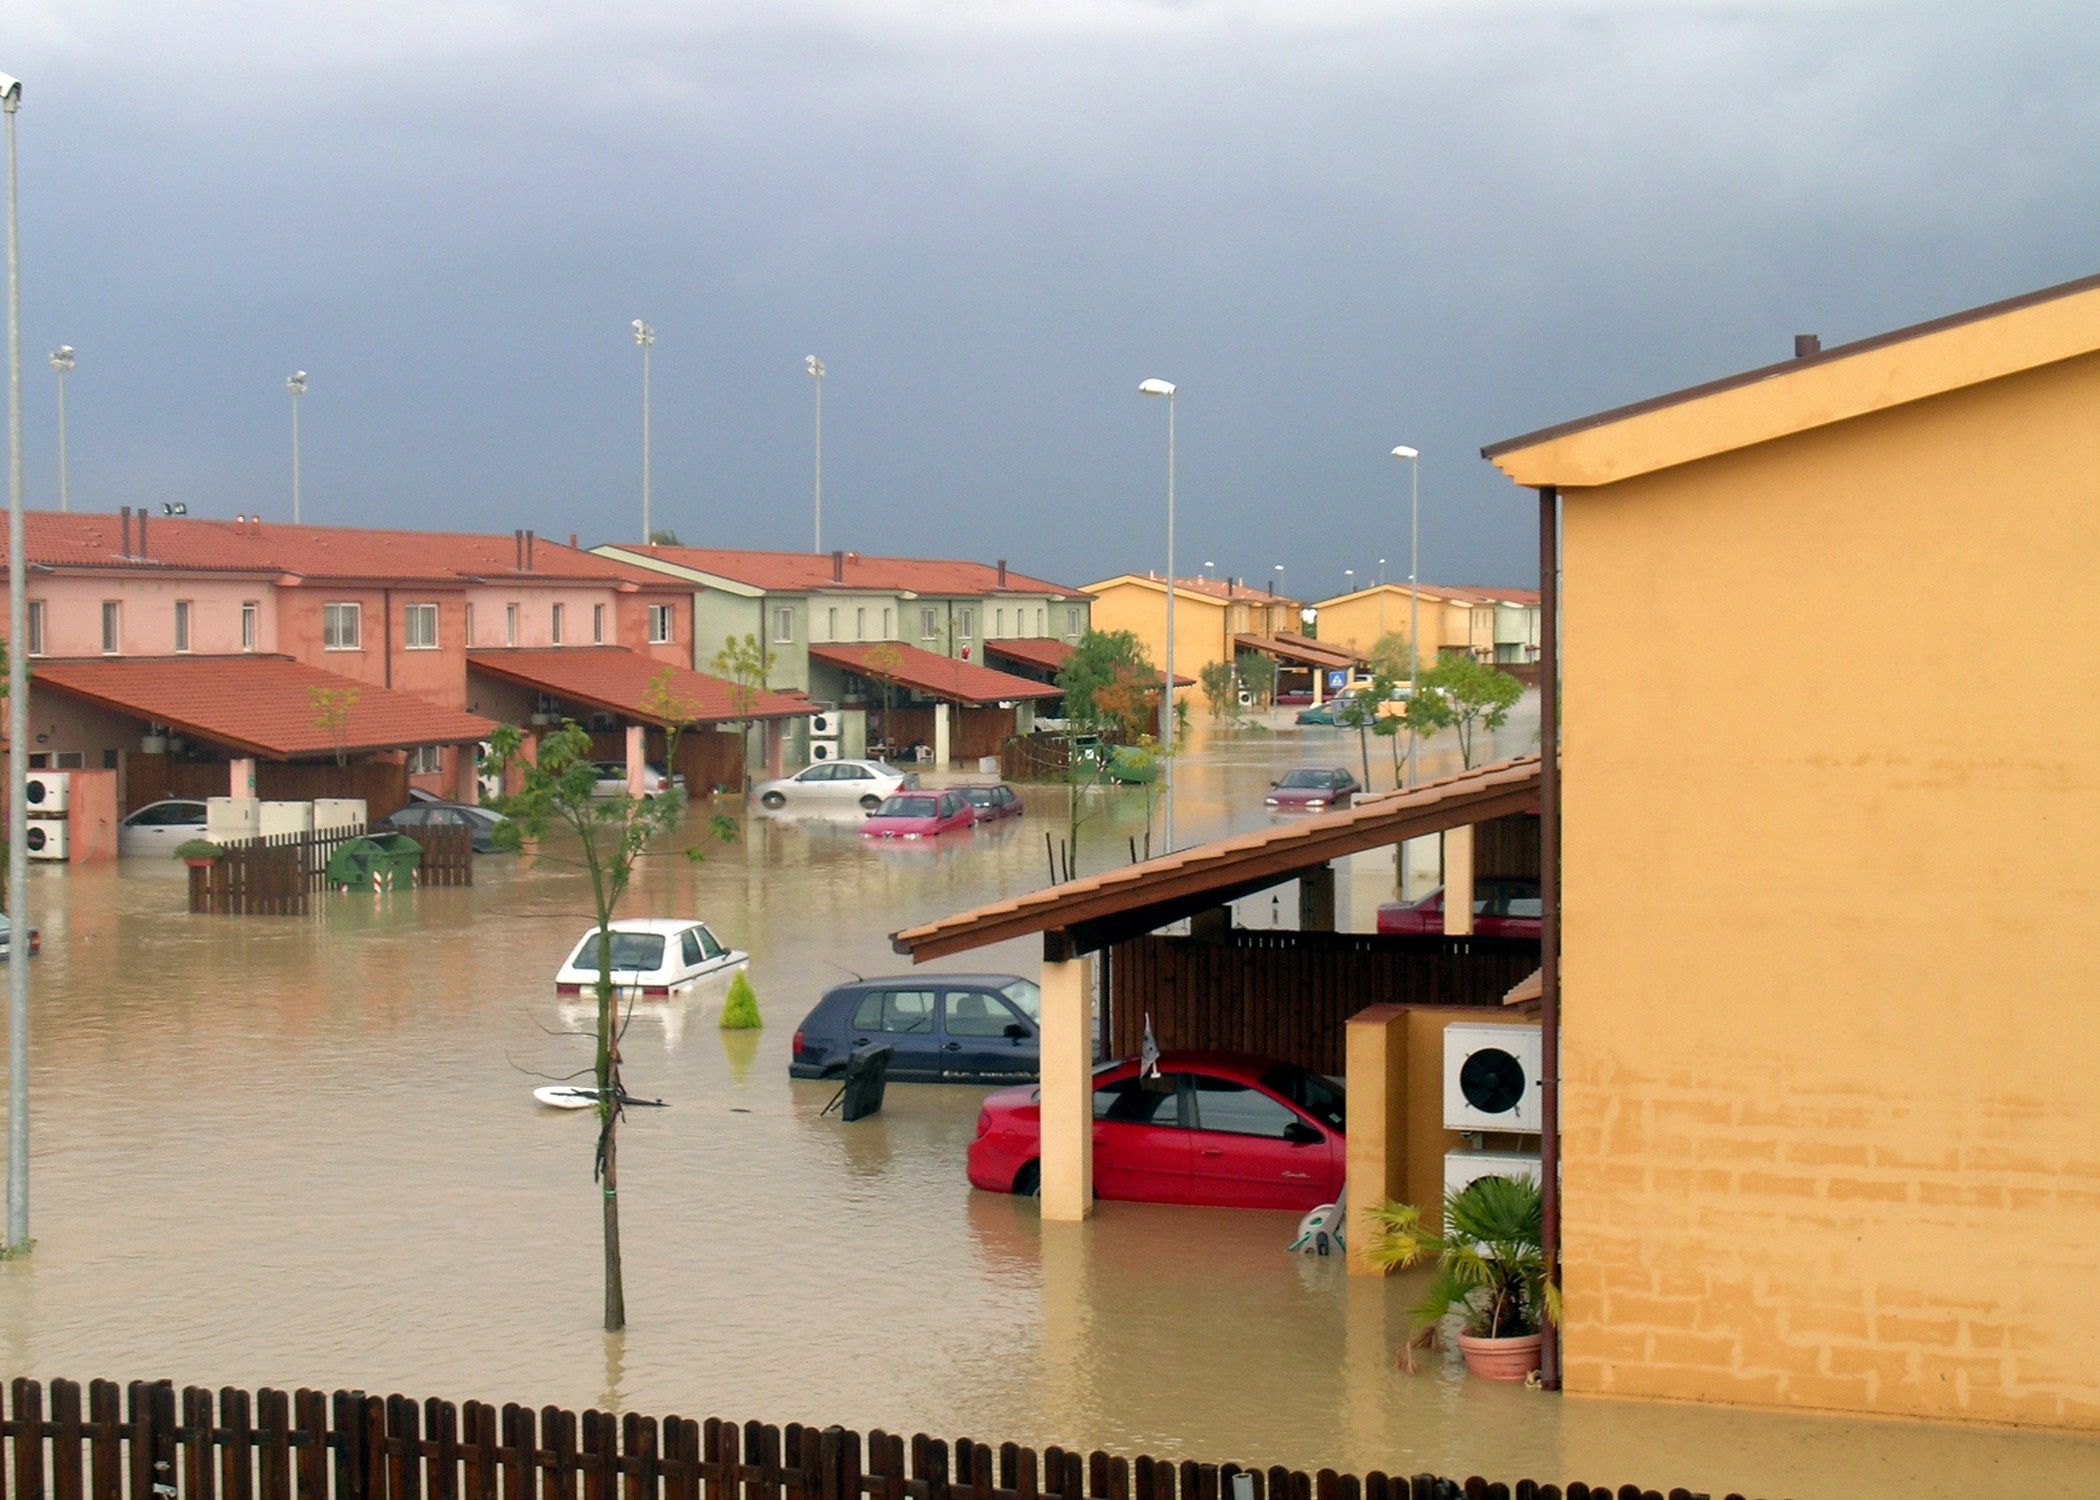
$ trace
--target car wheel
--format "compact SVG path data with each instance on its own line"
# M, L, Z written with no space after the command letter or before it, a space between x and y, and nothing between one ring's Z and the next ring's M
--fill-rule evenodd
M882 798L871 795L860 798L860 805L864 810L873 811L880 807Z
M1012 1191L1017 1196L1041 1197L1041 1178L1040 1163L1031 1161L1020 1169L1015 1178Z
M772 791L763 794L760 800L764 806L774 809L784 806L786 800L782 792Z

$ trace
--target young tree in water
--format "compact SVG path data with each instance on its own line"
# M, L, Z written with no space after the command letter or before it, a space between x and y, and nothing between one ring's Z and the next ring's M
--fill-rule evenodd
M1397 679L1382 668L1369 682L1358 686L1334 713L1335 724L1357 730L1359 737L1364 777L1363 784L1367 790L1372 782L1369 764L1368 737L1372 732L1382 732L1382 723L1388 717L1382 713L1382 706L1389 701L1397 685Z
M755 634L748 633L740 640L733 636L725 637L725 647L716 654L711 665L715 674L731 682L731 700L736 712L746 715L751 713L765 688L774 658ZM754 720L747 717L741 721L743 760L741 770L748 776L750 761L749 736Z
M1408 722L1423 737L1445 727L1456 729L1463 766L1470 769L1478 731L1484 729L1490 733L1500 728L1523 693L1522 684L1515 678L1469 656L1451 656L1424 673L1408 706Z
M1204 665L1198 672L1198 681L1212 720L1219 719L1236 709L1237 680L1232 662L1216 661Z
M1083 634L1057 675L1056 686L1065 694L1065 717L1073 724L1092 730L1119 721L1123 690L1131 683L1147 683L1156 691L1158 676L1136 634L1128 631L1103 632L1090 630ZM1111 690L1110 701L1119 705L1112 709L1102 698L1103 689Z
M617 1138L623 1111L620 1040L625 1026L616 1008L612 975L612 920L639 862L650 843L679 824L684 797L672 782L657 796L639 797L624 790L610 797L598 796L591 735L572 720L540 737L536 753L526 754L524 735L514 726L500 726L491 738L491 769L507 785L513 768L519 773L519 789L492 799L491 805L509 820L495 831L498 843L513 850L558 830L574 836L577 858L588 879L596 928L597 961L594 1074L600 1123L592 1176L601 1186L604 1268L604 1327L610 1332L626 1326L618 1203ZM680 723L666 721L666 765L674 763ZM715 838L734 838L734 823L717 815L710 823ZM701 858L698 847L684 850L688 858Z
M1254 699L1267 707L1272 703L1276 680L1276 671L1273 659L1263 653L1251 652L1239 656L1237 667L1240 681Z

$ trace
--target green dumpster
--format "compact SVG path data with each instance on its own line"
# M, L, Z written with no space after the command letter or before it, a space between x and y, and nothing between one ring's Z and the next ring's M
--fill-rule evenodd
M404 888L411 885L421 857L421 848L412 838L396 833L356 837L345 841L329 859L325 868L325 877L334 886L382 889Z

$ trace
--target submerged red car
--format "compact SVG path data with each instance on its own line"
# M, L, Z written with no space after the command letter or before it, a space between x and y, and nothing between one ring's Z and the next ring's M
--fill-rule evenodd
M864 821L860 832L866 837L914 839L929 838L973 826L975 815L970 803L960 790L912 791L889 796Z
M1004 782L990 785L970 785L959 789L972 806L976 821L985 822L1022 816L1024 812L1023 804L1017 792Z
M1337 1200L1346 1174L1343 1089L1307 1069L1248 1054L1171 1051L1159 1057L1156 1077L1143 1077L1137 1058L1102 1066L1093 1077L1094 1194L1100 1199L1300 1211ZM997 1091L985 1100L967 1156L969 1182L980 1190L1032 1194L1040 1183L1040 1093L1033 1085Z
M1266 797L1266 805L1272 808L1315 811L1351 805L1353 796L1364 789L1351 772L1341 768L1294 768L1274 783Z
M1539 939L1542 933L1540 884L1537 880L1504 877L1478 880L1474 892L1474 933L1479 936ZM1444 891L1440 888L1416 903L1381 905L1377 912L1377 932L1390 935L1442 934L1444 930Z

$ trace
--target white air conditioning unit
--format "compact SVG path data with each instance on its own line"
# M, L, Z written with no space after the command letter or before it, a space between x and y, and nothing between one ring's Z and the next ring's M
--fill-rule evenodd
M810 747L810 758L812 762L831 761L840 759L840 746L836 740L812 740Z
M316 825L315 803L306 801L271 800L260 802L257 833L264 837L291 834L312 834Z
M215 843L240 842L254 839L258 835L260 800L250 797L237 798L228 796L206 798L207 811L205 837Z
M1237 693L1238 706L1242 708L1252 707L1254 703L1254 696L1251 691L1245 688L1240 688Z
M1538 1024L1499 1024L1451 1023L1444 1032L1444 1124L1448 1130L1538 1133L1541 1129L1540 1080L1541 1034Z
M69 823L61 819L26 819L25 840L28 847L28 857L35 860L64 861L69 860Z
M364 826L368 823L367 801L360 798L316 798L313 804L315 829L320 830Z
M809 733L812 739L836 739L840 734L841 717L837 709L825 708L809 717Z
M1446 1153L1444 1160L1444 1189L1447 1194L1460 1191L1478 1179L1489 1176L1502 1176L1538 1183L1542 1181L1541 1160L1539 1153L1479 1151L1460 1148Z
M62 815L67 811L69 803L70 775L67 771L38 770L28 772L25 799L29 816Z

